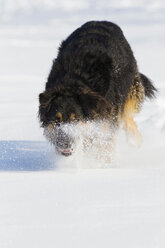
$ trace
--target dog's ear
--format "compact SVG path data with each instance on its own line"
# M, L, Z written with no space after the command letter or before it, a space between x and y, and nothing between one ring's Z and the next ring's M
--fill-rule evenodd
M44 91L43 93L39 94L39 101L40 105L43 105L44 106L49 104L52 100L52 99L56 97L56 94L55 90L51 91L49 90Z
M45 103L48 99L46 94L45 93L44 91L43 93L39 94L39 103L41 104Z
M84 90L79 94L79 98L80 104L83 110L85 117L91 119L102 118L100 119L104 118L109 117L107 116L111 113L111 109L112 109L110 105L106 100L105 98L94 92L88 90Z

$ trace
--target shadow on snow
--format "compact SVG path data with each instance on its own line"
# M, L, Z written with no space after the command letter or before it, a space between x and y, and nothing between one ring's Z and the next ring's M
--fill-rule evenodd
M0 141L0 171L35 171L50 170L54 168L54 166L52 162L52 153L51 149L46 142L28 141Z

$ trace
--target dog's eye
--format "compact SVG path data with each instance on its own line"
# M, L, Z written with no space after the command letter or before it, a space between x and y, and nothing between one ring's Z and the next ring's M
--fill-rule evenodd
M60 126L60 120L56 120L55 123L56 126Z
M57 122L62 122L63 121L63 117L61 112L57 112L56 117Z

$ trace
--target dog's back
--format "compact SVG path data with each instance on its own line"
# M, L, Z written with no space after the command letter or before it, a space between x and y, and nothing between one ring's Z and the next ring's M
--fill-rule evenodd
M47 88L54 86L55 78L64 77L64 73L69 74L73 77L80 77L83 83L90 87L93 91L97 92L113 104L118 104L123 105L127 94L134 80L135 74L137 70L136 62L131 49L123 34L122 30L115 24L108 22L98 22L92 21L86 23L71 34L66 40L62 42L58 55L48 79Z
M134 114L140 111L141 106L145 97L153 97L156 90L149 79L138 71L137 64L130 46L125 38L121 29L116 24L105 21L92 21L86 23L76 30L65 40L61 44L58 55L54 62L46 84L45 96L49 96L51 90L55 92L60 91L61 93L68 90L67 94L74 95L72 94L81 90L78 95L82 93L85 95L87 91L91 97L94 97L100 99L100 105L94 107L99 117L110 119L117 126L120 121L124 121L126 130L139 138L140 136L133 118ZM90 102L92 109L94 104L90 101L82 102L80 103L84 106L82 111L86 112L85 117L90 119L90 111L86 111ZM109 105L110 112L108 114L106 108ZM80 96L76 98L80 100ZM84 96L82 99L86 99Z

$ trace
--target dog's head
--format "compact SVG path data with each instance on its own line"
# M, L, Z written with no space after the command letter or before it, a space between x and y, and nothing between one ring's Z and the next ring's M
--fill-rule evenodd
M108 118L111 113L112 108L106 100L106 99L96 93L92 91L87 87L70 87L66 86L66 87L60 85L53 88L47 90L39 95L40 106L39 107L39 116L42 126L45 130L45 133L48 139L56 146L56 150L60 153L66 156L72 154L74 147L74 138L61 128L63 124L70 123L76 126L77 124L84 123L87 121L92 121L92 120Z

